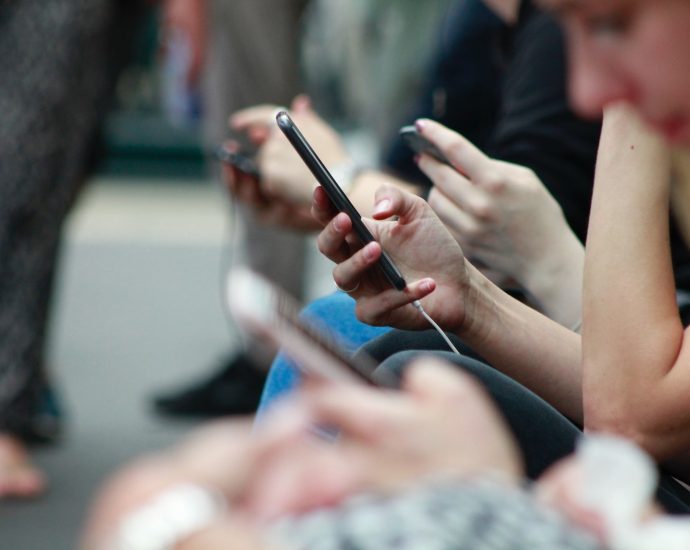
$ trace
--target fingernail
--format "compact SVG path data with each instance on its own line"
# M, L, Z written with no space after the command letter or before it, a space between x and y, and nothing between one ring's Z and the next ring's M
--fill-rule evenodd
M427 279L423 281L422 281L420 285L420 289L425 292L430 292L435 289L434 288L434 281L431 279Z
M416 129L420 132L423 132L426 127L426 121L422 119L419 119L415 121L415 125Z
M414 156L414 162L418 165L421 159L421 155L417 154L415 155Z
M392 205L390 199L383 199L375 205L374 214L376 215L387 212L389 211Z
M375 258L375 254L374 249L375 251L375 245L372 244L368 245L364 248L364 255L367 260L372 260Z
M334 228L335 228L337 232L342 233L344 228L344 223L342 218L340 215L335 218L334 223Z

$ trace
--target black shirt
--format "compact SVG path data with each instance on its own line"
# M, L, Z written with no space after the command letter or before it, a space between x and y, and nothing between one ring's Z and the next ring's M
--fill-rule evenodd
M583 243L586 236L601 122L581 119L570 109L567 91L567 62L563 34L557 22L549 15L538 10L528 1L522 2L517 25L508 28L478 0L462 0L456 2L441 34L425 94L406 123L421 117L430 117L463 134L492 157L531 168L559 203L570 226ZM385 163L394 173L423 185L431 185L412 162L412 154L400 140L396 139L385 158ZM690 252L672 223L671 234L672 254L677 283L680 288L690 289ZM443 97L444 108L438 113L439 96Z

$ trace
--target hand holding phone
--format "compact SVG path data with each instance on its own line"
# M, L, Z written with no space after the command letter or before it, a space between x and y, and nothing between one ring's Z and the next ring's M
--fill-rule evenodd
M323 188L334 206L339 212L345 212L351 219L353 228L363 245L375 241L374 237L364 223L360 214L343 191L286 112L282 111L276 117L278 126ZM389 282L398 290L403 290L408 285L400 272L386 252L383 251L378 263Z
M387 371L379 372L374 361L360 353L356 364L326 329L299 317L299 304L289 295L259 275L247 269L236 269L229 274L226 284L226 305L239 326L250 333L263 345L270 344L277 349L281 348L295 363L304 375L340 382L352 382L377 386L398 387L397 378Z
M245 151L233 151L223 146L221 146L216 150L215 155L218 160L231 166L240 172L255 179L260 179L260 172L253 155Z

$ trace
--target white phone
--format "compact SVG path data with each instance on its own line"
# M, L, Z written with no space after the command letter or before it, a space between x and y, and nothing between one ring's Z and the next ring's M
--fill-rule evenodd
M254 337L256 341L281 350L291 358L304 375L336 381L387 387L397 387L399 382L393 374L376 370L378 365L371 359L359 354L356 364L325 328L299 317L299 304L294 298L261 276L247 269L237 269L230 272L226 285L226 304L232 316L240 327Z

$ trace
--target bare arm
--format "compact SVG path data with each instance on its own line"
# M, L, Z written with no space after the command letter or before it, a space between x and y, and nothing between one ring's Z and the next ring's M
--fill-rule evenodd
M418 165L436 185L429 196L429 203L460 244L467 257L516 282L527 292L533 304L549 317L569 328L578 330L581 323L582 293L582 279L584 263L584 248L566 222L562 209L533 171L523 166L491 159L461 135L432 121L421 121L425 136L444 150L454 165L454 169L423 155Z
M484 278L475 268L469 270L477 281L470 285L473 290L470 295L465 325L457 332L465 341L492 365L544 398L563 413L578 423L582 422L581 340L579 335L510 296Z
M428 324L411 303L419 298L428 313L446 330L455 332L493 365L539 394L577 422L582 419L579 336L503 292L464 259L459 245L424 200L391 187L381 187L376 194L376 219L385 220L397 215L398 221L372 221L369 226L377 241L362 248L349 245L348 238L352 230L349 218L344 214L336 215L321 188L315 193L312 212L325 227L319 237L319 250L338 264L333 273L337 284L344 288L357 288L351 294L357 301L357 316L367 324L388 325L415 330L428 328ZM393 289L374 267L381 253L382 245L407 278L408 286L402 293Z
M271 222L280 225L288 225L296 209L309 208L313 191L318 184L312 174L282 133L275 127L275 113L279 108L275 105L259 105L236 112L230 120L230 126L234 131L246 133L258 148L257 158L262 178L251 182L228 173L228 185L234 197L255 209ZM292 102L291 115L326 166L331 169L353 161L341 136L312 109L310 101L306 96L299 96ZM353 181L337 181L344 187L350 199L363 216L371 216L375 193L380 185L392 185L415 194L419 192L416 186L379 170L367 169L355 175ZM249 187L255 191L252 195L243 191ZM307 226L302 229L315 229L319 226ZM287 211L287 215L275 216L276 211L280 214Z
M690 348L678 315L670 254L668 220L670 184L670 154L660 139L651 134L627 107L617 106L606 111L598 162L585 265L583 352L585 423L589 429L613 431L632 438L659 460L674 458L686 450L690 441Z

